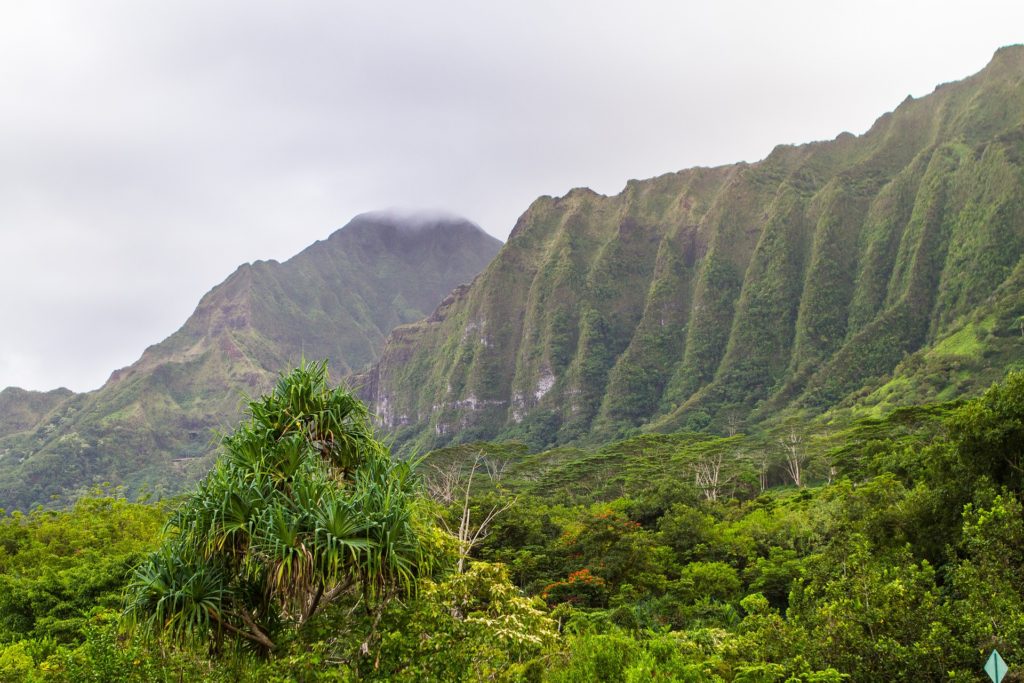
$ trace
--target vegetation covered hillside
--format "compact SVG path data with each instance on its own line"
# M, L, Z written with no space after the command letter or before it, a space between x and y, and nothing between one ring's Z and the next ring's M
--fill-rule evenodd
M365 395L383 424L408 451L479 439L512 438L536 448L563 443L597 443L635 430L709 429L721 433L732 423L756 422L784 411L820 412L830 407L889 406L977 392L1024 358L1024 295L1024 46L1001 48L983 72L903 103L860 136L843 134L830 141L776 148L763 162L693 169L629 184L611 198L580 188L560 198L541 197L523 214L497 258L471 286L457 290L429 319L396 329L365 383Z
M133 493L143 486L175 492L211 467L215 429L222 429L237 419L243 395L254 395L271 386L279 368L293 365L303 357L328 357L339 373L361 368L375 359L390 329L423 317L455 286L470 281L493 257L501 243L466 220L366 214L285 262L265 261L244 265L201 299L195 313L171 337L147 349L135 364L115 372L98 391L74 396L66 391L40 395L9 388L0 395L0 507L25 507L104 482L127 485Z
M9 387L0 391L0 438L33 427L48 413L73 395L71 391L63 388L47 392L30 391L15 387Z
M995 648L1011 666L1006 682L1018 680L1024 655L1024 512L1024 373L1013 373L972 401L923 405L849 423L841 430L806 430L797 422L776 433L642 435L587 451L565 447L527 456L519 446L483 443L435 451L416 465L392 460L374 437L364 408L343 390L331 390L319 362L282 377L273 392L250 403L251 416L226 438L216 467L192 493L172 506L128 502L109 491L78 501L72 509L0 516L0 680L429 681L830 683L905 680L985 682L984 663ZM794 456L807 468L798 485L785 464Z

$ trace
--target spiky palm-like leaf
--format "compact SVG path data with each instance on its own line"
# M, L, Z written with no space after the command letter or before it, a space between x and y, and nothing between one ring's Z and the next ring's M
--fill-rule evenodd
M282 627L304 623L329 602L355 589L368 605L412 589L425 558L414 517L416 495L408 464L393 462L387 449L374 438L365 407L347 391L329 388L326 363L307 363L279 380L272 393L249 403L251 418L223 440L223 453L213 470L169 521L166 544L135 570L126 611L142 628L181 640L197 640L214 631L248 641L264 653L273 649L275 633Z

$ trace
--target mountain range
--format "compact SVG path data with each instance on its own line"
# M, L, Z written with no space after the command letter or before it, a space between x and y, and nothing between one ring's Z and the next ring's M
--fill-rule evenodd
M384 426L406 452L481 439L514 439L538 448L567 443L597 443L640 431L707 430L720 432L789 415L833 414L964 395L987 384L1024 358L1024 46L1000 49L983 71L960 82L945 84L918 100L909 97L860 136L844 133L833 140L777 148L762 162L690 169L628 184L618 196L603 196L584 188L536 200L519 219L503 249L472 286L459 288L427 319L394 329L377 364L362 379L364 394Z
M160 493L177 491L206 471L216 446L215 430L230 428L246 395L257 394L302 358L329 358L334 376L358 388L384 431L403 455L481 439L517 441L535 450L561 445L588 446L646 432L753 430L791 419L839 422L901 406L973 395L1024 362L1024 46L1001 48L982 72L917 99L908 98L864 133L796 146L780 145L761 162L685 170L627 184L621 193L608 197L580 187L561 197L540 196L521 216L504 246L467 220L368 213L284 263L246 264L206 295L183 327L92 393L0 391L0 507L25 507L107 482Z
M216 431L230 429L237 420L245 398L269 389L277 376L303 359L329 358L333 374L339 378L375 361L391 328L425 317L454 286L471 281L495 255L501 243L464 219L444 216L373 213L357 216L349 224L285 262L260 261L242 266L202 298L193 314L175 334L147 349L133 365L114 372L100 390L78 395L66 390L43 393L10 388L0 391L0 508L25 507L105 482L126 485L132 493L144 488L176 491L205 472L217 444Z

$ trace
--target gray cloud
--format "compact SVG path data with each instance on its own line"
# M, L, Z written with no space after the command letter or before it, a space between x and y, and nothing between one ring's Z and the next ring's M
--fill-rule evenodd
M361 212L389 207L426 207L460 213L502 238L534 197L585 185L604 193L618 192L627 180L688 167L762 158L775 144L833 137L844 129L859 132L905 97L979 70L998 46L1018 41L1024 10L1017 2L976 2L959 7L926 3L719 2L434 2L78 2L0 3L0 321L0 386L96 388L114 368L127 364L182 323L202 294L246 260L289 257Z

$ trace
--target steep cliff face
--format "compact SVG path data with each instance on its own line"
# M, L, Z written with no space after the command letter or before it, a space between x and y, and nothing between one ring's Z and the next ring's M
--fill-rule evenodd
M169 338L147 349L136 363L113 373L103 388L29 411L17 425L0 433L0 507L25 506L104 481L125 484L135 490L144 485L159 491L174 491L206 471L215 445L214 430L229 428L238 417L243 397L267 390L280 372L297 364L301 358L327 359L336 378L375 361L389 331L395 326L425 317L454 286L471 280L493 257L501 243L464 219L366 214L282 264L272 261L244 265L203 297L191 318Z
M1024 251L1024 47L1002 48L981 73L916 100L909 98L860 137L844 133L832 141L779 147L759 163L687 170L627 185L621 194L607 198L581 188L561 198L541 197L521 217L501 253L471 287L459 291L429 319L396 329L365 383L365 395L399 443L421 448L478 438L515 437L539 445L616 436L630 429L720 428L728 421L759 418L786 406L821 411L889 375L906 355L929 347L960 330L999 290L1011 298L995 328L1010 325L1020 292L1005 287Z

